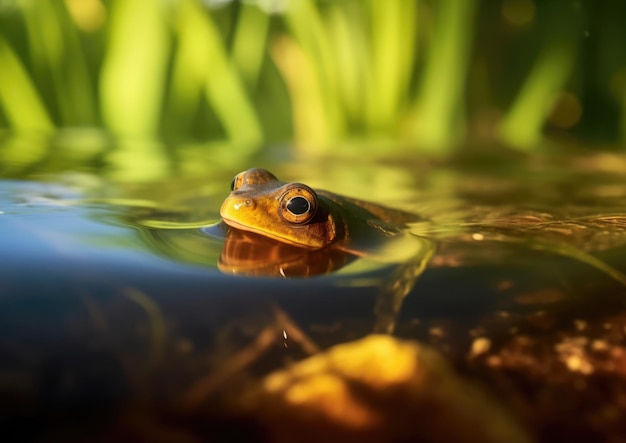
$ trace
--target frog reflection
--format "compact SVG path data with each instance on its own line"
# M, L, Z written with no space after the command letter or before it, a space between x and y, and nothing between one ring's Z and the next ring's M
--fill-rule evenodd
M249 232L232 229L227 230L225 241L218 263L218 267L222 272L233 275L262 276L288 278L303 278L330 273L339 269L351 262L356 256L335 248L325 248L317 250L310 250L301 248L283 243Z

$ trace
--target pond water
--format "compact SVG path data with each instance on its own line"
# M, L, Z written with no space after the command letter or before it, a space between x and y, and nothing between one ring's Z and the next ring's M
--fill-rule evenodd
M626 294L626 155L573 153L534 157L502 152L497 155L475 152L445 161L339 158L261 157L236 164L216 164L195 150L188 163L172 161L158 176L145 175L142 164L122 167L111 162L87 168L65 163L6 163L0 186L0 391L11 403L9 429L17 430L26 419L36 418L39 425L25 429L26 437L55 438L68 422L88 432L106 428L115 412L138 400L170 408L203 374L218 371L224 361L252 342L267 325L279 325L269 351L234 377L254 378L307 355L294 337L302 331L321 348L363 336L377 329L433 345L460 371L471 376L530 423L529 428L542 438L552 435L556 415L560 424L573 411L585 417L588 408L605 407L626 392L621 365L610 356L624 345ZM299 254L291 249L247 236L232 237L219 227L219 208L234 174L253 166L265 167L281 178L418 214L419 218L405 228L410 234L433 242L417 259L402 262L332 253ZM591 436L614 435L626 413L622 404L600 426L591 419L561 426L560 436L575 435L582 427ZM558 399L580 398L580 379L585 381L589 401L572 401L568 411ZM593 383L611 387L612 395L599 400ZM492 374L504 367L511 376L506 382ZM561 351L573 339L582 339L584 344ZM540 405L527 398L544 395Z

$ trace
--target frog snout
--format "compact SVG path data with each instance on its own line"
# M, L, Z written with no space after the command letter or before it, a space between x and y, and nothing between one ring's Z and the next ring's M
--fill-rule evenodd
M238 210L242 208L253 209L257 206L254 200L249 198L242 198L232 203L233 209Z
M224 201L219 212L223 215L233 211L238 211L243 209L248 210L255 209L256 203L253 199L249 197L232 195Z

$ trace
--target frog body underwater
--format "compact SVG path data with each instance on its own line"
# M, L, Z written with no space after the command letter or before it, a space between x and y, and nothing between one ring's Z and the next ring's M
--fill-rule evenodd
M312 250L330 247L335 247L358 256L369 256L375 253L382 241L387 241L404 232L405 223L420 219L417 215L334 194L328 191L314 190L304 184L282 182L267 170L254 168L238 174L231 184L231 193L221 206L220 214L225 223L233 228L251 232L294 246Z

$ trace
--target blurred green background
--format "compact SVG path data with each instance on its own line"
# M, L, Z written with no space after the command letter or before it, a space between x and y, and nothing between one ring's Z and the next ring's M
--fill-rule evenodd
M251 154L280 143L313 153L336 152L337 147L365 152L394 151L447 154L472 144L508 145L521 150L541 150L553 143L615 147L626 144L626 26L626 2L622 0L325 0L262 0L250 1L202 0L0 0L0 126L5 134L51 135L68 131L81 140L76 154L88 156L94 139L143 141L134 155L144 155L165 144L175 150L179 146L209 142L236 147L237 155ZM22 151L23 156L42 154Z

